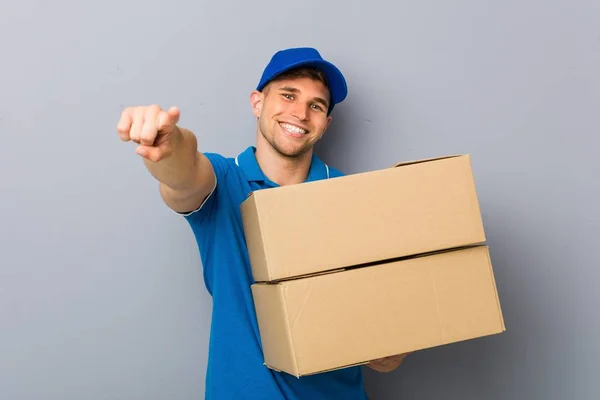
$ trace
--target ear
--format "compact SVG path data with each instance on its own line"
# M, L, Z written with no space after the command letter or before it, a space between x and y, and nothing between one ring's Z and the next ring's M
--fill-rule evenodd
M329 127L332 121L332 117L331 115L327 117L327 119L326 124L324 129L320 136L321 139Z
M328 129L328 128L330 125L332 121L332 117L331 115L327 117L327 123L325 129L325 130Z
M261 113L264 98L264 94L256 90L255 90L251 92L250 96L250 100L252 111L252 112L256 118L259 118Z

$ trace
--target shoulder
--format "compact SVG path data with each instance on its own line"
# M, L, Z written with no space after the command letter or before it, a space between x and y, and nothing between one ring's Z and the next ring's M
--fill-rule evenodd
M215 152L202 152L201 154L207 158L211 165L214 173L215 179L214 187L198 208L189 212L181 213L188 221L197 224L206 221L206 217L213 216L230 203L231 191L238 186L239 176L239 172L234 158L225 156Z
M203 154L209 161L213 168L217 182L217 189L224 189L227 187L232 186L237 187L244 178L243 170L238 165L237 157L226 156L222 154L214 152L204 152Z
M227 157L221 154L212 152L203 152L202 154L209 160L212 166L215 170L216 174L222 173L226 173L235 163L234 159L230 157Z

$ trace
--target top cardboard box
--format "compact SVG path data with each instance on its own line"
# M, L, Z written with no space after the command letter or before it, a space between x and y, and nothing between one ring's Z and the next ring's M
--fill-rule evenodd
M273 282L363 264L481 243L486 241L469 155L458 155L399 163L390 168L324 180L261 190L252 193L241 205L242 218L254 280L258 282Z

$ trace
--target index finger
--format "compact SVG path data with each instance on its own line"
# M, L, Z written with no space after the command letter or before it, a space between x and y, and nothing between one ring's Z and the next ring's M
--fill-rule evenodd
M171 107L165 112L161 112L158 119L157 127L158 131L165 132L171 132L175 127L179 120L180 116L180 110L176 107Z

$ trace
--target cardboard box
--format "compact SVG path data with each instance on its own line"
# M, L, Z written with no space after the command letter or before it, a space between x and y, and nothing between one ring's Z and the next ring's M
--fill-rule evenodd
M270 368L299 377L364 363L377 358L433 347L503 332L505 328L487 245L466 248L370 266L273 283L258 283L251 286L256 307L265 363Z
M259 282L280 280L354 265L486 242L469 156L463 155L400 163L391 168L325 180L256 191L240 206L254 280Z

